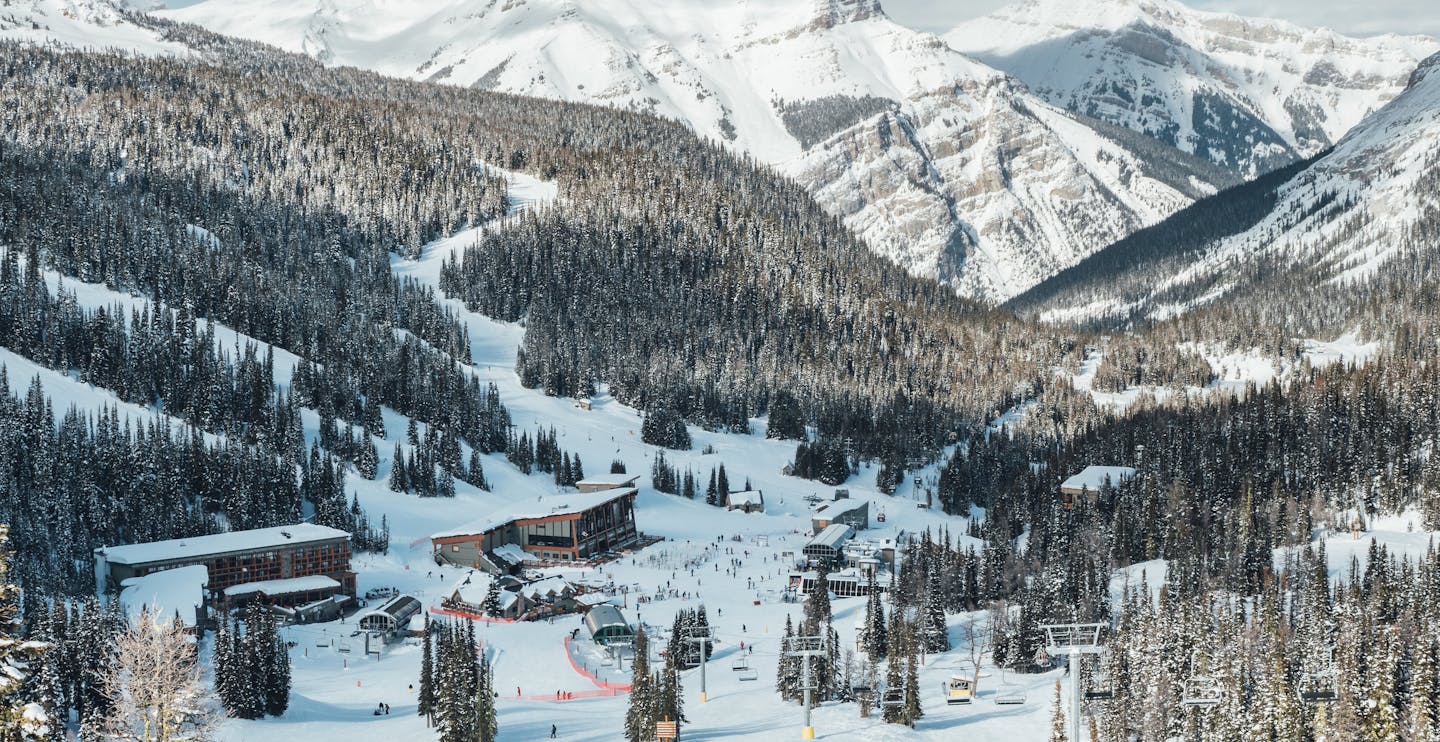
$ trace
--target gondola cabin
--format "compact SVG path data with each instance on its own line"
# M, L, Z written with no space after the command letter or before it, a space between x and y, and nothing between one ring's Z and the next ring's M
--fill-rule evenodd
M953 675L945 685L945 698L947 705L967 705L972 703L977 685L973 679Z

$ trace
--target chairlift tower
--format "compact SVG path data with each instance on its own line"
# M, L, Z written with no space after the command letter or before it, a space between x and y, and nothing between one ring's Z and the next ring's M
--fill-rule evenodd
M1070 740L1074 742L1080 742L1080 708L1081 704L1080 675L1080 660L1083 655L1099 655L1105 651L1101 643L1101 634L1105 624L1098 623L1080 624L1045 624L1040 627L1045 631L1047 640L1046 651L1052 655L1068 655L1071 687Z
M817 687L812 680L811 671L811 662L813 657L823 656L826 652L824 636L795 636L786 641L782 651L786 657L801 657L803 665L802 689L804 694L804 724L802 730L802 739L815 739L815 732L811 723L812 691Z
M703 704L707 701L706 678L705 672L707 648L712 639L713 626L690 626L685 629L684 642L697 644L700 674L700 700Z

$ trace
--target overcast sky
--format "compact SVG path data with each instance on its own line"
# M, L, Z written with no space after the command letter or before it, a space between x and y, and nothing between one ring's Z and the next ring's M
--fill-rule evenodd
M1244 15L1285 19L1304 26L1325 26L1350 35L1369 35L1389 32L1440 36L1440 0L1183 0L1188 5L1203 9L1232 12ZM881 0L882 5L893 19L906 25L938 33L948 29L966 19L981 15L1006 4L1008 0Z
M1187 4L1197 8L1233 12L1244 15L1285 19L1304 26L1325 26L1350 35L1369 35L1391 32L1406 34L1425 34L1440 37L1440 0L1182 0ZM982 15L1006 4L1011 0L881 0L882 5L893 19L911 27L938 33L948 30L964 20ZM198 0L168 0L167 5L177 7L195 4Z

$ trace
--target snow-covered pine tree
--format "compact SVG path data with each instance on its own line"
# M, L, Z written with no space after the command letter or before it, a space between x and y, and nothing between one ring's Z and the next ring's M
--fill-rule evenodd
M653 737L655 716L655 691L648 664L648 639L643 627L637 627L634 646L635 655L632 664L632 681L624 724L624 735L627 742L645 742Z
M264 635L260 641L268 640L269 650L266 660L263 690L263 700L265 711L269 716L282 716L288 708L291 688L291 666L288 647L283 637L279 634L275 614L268 610L263 613L262 623Z
M479 659L478 670L479 675L475 695L476 742L495 742L498 735L498 721L496 709L492 669L487 655L482 653Z
M19 635L18 609L21 593L19 586L11 582L9 575L12 555L9 544L9 527L0 523L0 740L7 742L20 739L20 732L39 737L42 730L49 735L51 725L59 721L48 718L42 705L34 698L27 697L26 684L48 647L43 642L26 640Z
M426 718L427 727L435 724L436 706L435 681L434 647L435 641L428 616L425 620L425 631L422 640L423 645L421 667L417 697L417 713Z
M923 612L920 618L923 635L922 638L926 651L935 653L948 651L950 647L944 602L945 597L941 587L941 576L939 568L932 568L927 579Z
M862 631L862 644L871 663L877 663L887 655L888 649L888 643L885 614L880 595L881 591L877 589L872 578L867 603L865 622Z

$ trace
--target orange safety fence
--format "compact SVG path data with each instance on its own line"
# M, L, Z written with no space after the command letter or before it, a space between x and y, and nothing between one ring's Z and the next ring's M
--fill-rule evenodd
M529 701L541 701L560 702L587 698L614 697L626 692L618 689L598 689L600 690L564 692L559 696L551 695L539 695L509 696L513 699ZM499 699L504 701L506 697L502 694Z
M573 656L570 651L571 638L567 636L564 641L566 656L575 672L587 678L598 687L605 690L612 691L629 692L631 689L631 684L627 683L614 683L600 679L592 673L577 665Z

